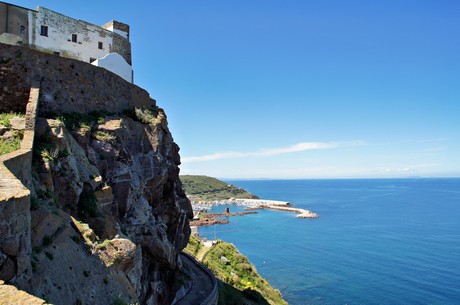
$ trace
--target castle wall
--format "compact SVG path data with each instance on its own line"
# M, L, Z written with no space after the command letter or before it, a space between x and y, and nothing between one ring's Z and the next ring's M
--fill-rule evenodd
M117 113L136 107L152 108L156 103L144 89L128 82L119 76L104 69L99 68L87 63L40 52L23 47L0 44L0 82L2 86L0 90L0 112L8 112L12 111L23 112L28 99L30 85L33 80L41 81L40 100L40 112L74 112L85 113L97 110L102 110ZM89 100L97 102L88 103Z
M32 272L31 261L32 246L31 245L31 226L30 203L31 200L29 188L32 183L31 171L33 142L38 99L39 94L38 83L34 83L33 87L30 90L29 99L25 108L26 116L26 128L20 149L0 157L0 268L0 278L20 285L25 284L30 277Z
M131 45L129 41L129 26L118 21L111 21L101 27L81 20L74 19L45 8L39 6L36 11L24 8L11 4L0 2L0 43L26 46L44 52L78 60L98 65L96 60L104 57L112 53L119 53L127 64L123 63L114 67L114 69L106 68L115 73L123 69L122 77L132 83L132 76ZM131 71L125 73L128 65ZM127 73L131 76L126 77Z

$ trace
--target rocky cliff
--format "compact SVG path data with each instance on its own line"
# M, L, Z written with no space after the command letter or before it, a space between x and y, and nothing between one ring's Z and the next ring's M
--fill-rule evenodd
M180 260L178 253L186 246L190 234L189 219L193 216L190 204L183 191L179 177L179 149L169 132L165 113L139 88L102 69L80 62L16 47L0 46L1 78L7 80L0 97L8 107L18 111L23 103L24 91L31 80L40 80L39 116L36 121L32 168L32 184L27 186L30 191L31 272L27 272L27 280L15 283L16 275L5 280L53 304L118 304L123 303L156 304L170 304L179 286ZM83 87L80 75L89 75L91 80L83 79L87 85ZM101 91L105 95L101 101Z

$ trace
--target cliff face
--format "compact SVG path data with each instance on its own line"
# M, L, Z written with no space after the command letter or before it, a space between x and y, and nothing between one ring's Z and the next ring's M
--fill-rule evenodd
M2 99L17 109L21 108L21 98L28 81L39 76L42 80L39 103L39 117L36 124L33 155L31 195L31 265L33 270L28 280L16 284L21 288L53 304L111 304L118 301L143 304L170 304L178 287L178 276L181 263L178 254L187 244L190 232L189 219L193 216L190 204L183 191L179 178L179 149L169 132L165 113L148 98L130 103L129 98L139 87L117 86L118 77L88 64L34 52L16 47L4 49L2 45L0 56L4 64L0 78L16 80L17 85L10 81L2 92ZM79 78L72 78L58 72L66 65L69 71L91 76L98 81L88 90L78 89L81 85ZM103 101L87 92L108 92ZM87 105L83 110L76 105L65 106L75 99ZM61 87L52 87L59 82L70 88L70 93ZM110 96L119 97L114 102L115 107L110 107ZM9 92L17 92L16 102ZM43 71L40 65L45 62L46 66ZM77 115L76 110L85 113ZM83 93L85 100L80 100Z

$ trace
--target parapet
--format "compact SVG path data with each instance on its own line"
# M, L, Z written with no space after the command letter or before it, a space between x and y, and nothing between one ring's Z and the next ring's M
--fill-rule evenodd
M129 40L129 36L130 30L129 25L115 20L112 20L107 23L101 26L103 28L113 32L119 34L125 38Z

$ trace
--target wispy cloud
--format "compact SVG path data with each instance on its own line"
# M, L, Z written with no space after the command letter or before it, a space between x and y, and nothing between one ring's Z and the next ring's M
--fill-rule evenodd
M224 152L220 152L212 154L207 155L186 157L182 158L182 162L186 163L203 162L224 159L238 158L251 157L261 157L274 156L284 154L306 151L310 150L327 149L337 148L342 146L357 145L361 145L364 143L360 141L356 141L354 142L304 142L298 143L294 145L286 147L270 148L263 148L256 151L248 152L230 151Z
M425 164L414 164L402 166L396 166L380 168L375 169L372 171L379 173L386 173L390 174L399 173L405 173L416 172L423 169L432 168L437 166L437 164L427 163Z

